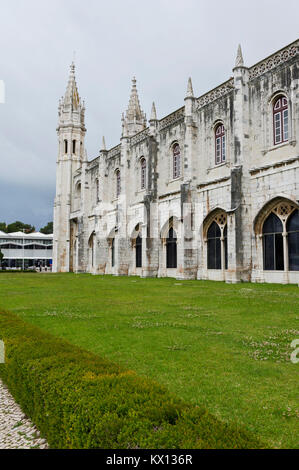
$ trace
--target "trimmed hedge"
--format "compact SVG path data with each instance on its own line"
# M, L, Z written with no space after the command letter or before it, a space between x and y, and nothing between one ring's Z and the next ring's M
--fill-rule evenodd
M185 403L154 381L140 377L135 373L107 360L44 332L38 328L27 323L11 313L3 312L0 315L0 338L5 342L6 354L6 363L0 365L0 375L23 410L37 426L52 448L110 448L114 449L127 448L179 448L183 449L200 448L259 448L263 446L259 439L242 429L220 421L204 409Z

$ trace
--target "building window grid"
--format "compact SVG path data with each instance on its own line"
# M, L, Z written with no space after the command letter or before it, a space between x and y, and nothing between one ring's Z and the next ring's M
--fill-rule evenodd
M286 97L281 96L276 99L273 108L273 116L274 138L274 144L276 145L288 141L288 101Z
M180 165L181 157L180 152L180 148L178 144L175 144L173 148L173 179L176 179L180 177L181 176Z
M284 229L281 220L272 211L263 223L263 269L266 271L284 271L286 268L284 262L284 252L283 235ZM299 271L299 210L294 210L289 216L285 224L286 229L287 251L288 257L289 271Z
M146 162L145 158L142 158L141 161L141 190L145 189L146 183Z
M226 148L225 133L225 129L223 124L221 124L216 127L215 132L215 159L216 165L223 163L226 161Z
M121 192L121 183L120 170L117 170L116 173L116 197L119 197Z

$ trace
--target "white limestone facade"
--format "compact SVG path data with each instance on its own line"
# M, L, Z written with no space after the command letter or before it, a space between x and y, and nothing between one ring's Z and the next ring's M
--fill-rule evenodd
M157 277L171 276L180 279L211 279L234 283L242 281L292 283L299 283L299 70L298 40L251 67L245 67L240 46L231 78L199 98L195 97L190 78L182 107L165 117L158 119L154 103L148 124L140 105L134 78L127 112L122 117L122 135L119 144L107 151L104 140L98 156L91 161L87 159L84 144L86 130L84 120L85 108L79 97L73 63L66 92L59 105L57 175L54 221L53 271L58 272L90 272L94 274L131 275Z

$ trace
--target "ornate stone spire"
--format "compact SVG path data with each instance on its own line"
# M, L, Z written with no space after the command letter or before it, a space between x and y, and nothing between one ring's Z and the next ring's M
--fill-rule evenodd
M154 102L152 103L151 116L150 121L157 120L157 117L155 104Z
M192 82L191 77L189 77L188 81L187 90L186 97L194 97Z
M142 110L140 106L137 90L135 77L133 77L131 94L127 111L125 116L123 120L123 129L125 126L126 130L127 136L131 136L145 129L146 125L146 115Z
M78 109L81 104L75 78L75 65L73 61L70 67L70 73L68 82L67 87L63 101L63 105L66 106L71 106L72 110L78 110Z
M242 54L241 46L239 43L238 47L236 59L235 63L235 67L243 67L244 65L243 55Z

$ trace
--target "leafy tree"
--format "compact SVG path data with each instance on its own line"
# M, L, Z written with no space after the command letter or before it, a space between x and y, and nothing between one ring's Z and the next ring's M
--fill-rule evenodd
M48 222L48 224L44 227L40 229L40 232L44 234L52 234L53 232L53 222Z
M7 232L7 227L5 222L0 222L0 231L5 232Z
M1 250L0 248L0 268L2 266L2 262L4 257L4 255Z
M29 224L24 224L24 223L20 221L17 221L8 225L7 226L7 232L10 233L14 232L23 231L23 229L25 233L31 233L35 231L35 227Z

